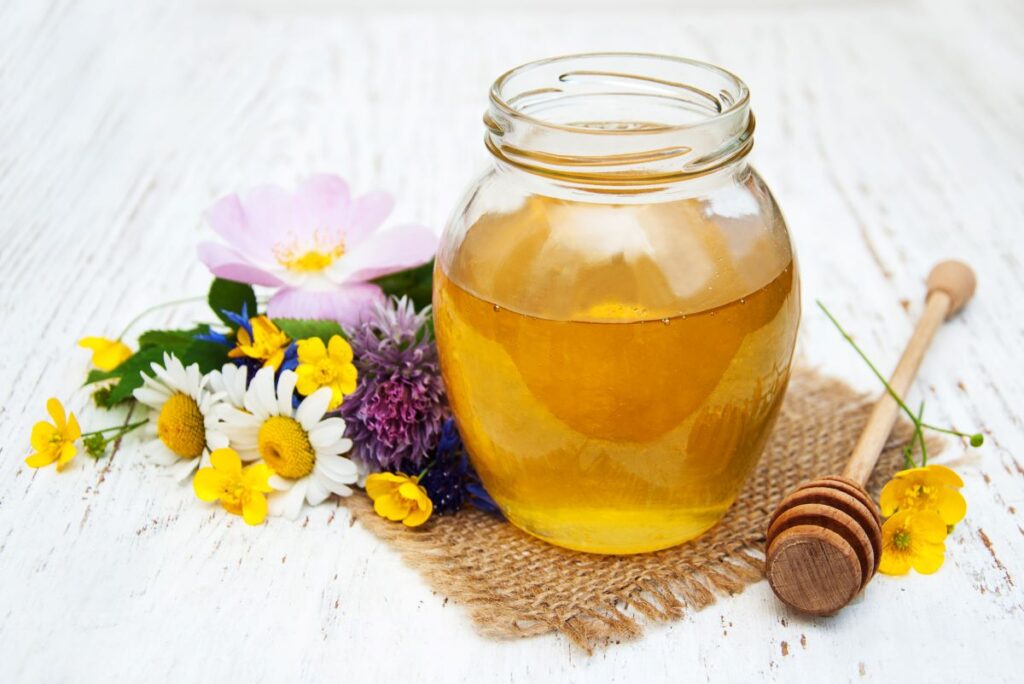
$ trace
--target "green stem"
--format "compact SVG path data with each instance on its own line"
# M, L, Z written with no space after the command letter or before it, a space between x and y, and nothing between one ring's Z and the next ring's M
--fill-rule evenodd
M422 478L436 463L436 459L430 463L416 476L415 481L418 484Z
M915 423L915 429L914 436L918 441L921 451L921 467L925 467L927 464L927 449L923 435L922 424L922 420L925 402L922 399Z
M887 380L876 367L857 344L820 300L815 300L818 305L841 334L854 349L884 386L888 393L916 426L919 422L918 418L891 386Z
M119 341L126 335L133 325L147 315L160 309L198 301L204 301L206 298L205 294L166 302L155 305L145 309L128 322L124 329L116 339Z
M82 433L81 437L85 437L97 434L101 434L112 431L117 430L123 431L125 434L145 424L148 420L142 420L134 423L123 425L119 425L83 433Z
M933 431L947 434L967 439L970 439L971 435L951 429L943 428L922 422L921 427Z

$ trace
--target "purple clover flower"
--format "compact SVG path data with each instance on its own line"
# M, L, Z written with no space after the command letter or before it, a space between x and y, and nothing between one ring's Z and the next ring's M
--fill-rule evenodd
M346 434L353 442L352 456L370 472L393 470L405 462L411 467L420 467L437 445L448 410L435 347L429 327L430 311L428 306L418 313L409 299L392 297L382 304L376 304L349 336L360 377L356 391L345 399L339 411L347 424Z

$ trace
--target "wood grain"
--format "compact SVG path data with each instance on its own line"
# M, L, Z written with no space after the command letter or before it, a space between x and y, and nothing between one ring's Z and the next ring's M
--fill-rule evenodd
M669 12L505 13L339 11L328 3L15 0L0 4L0 308L3 329L0 382L0 654L8 681L244 680L279 681L415 679L422 682L748 680L1013 681L1024 635L1019 627L1024 605L1024 432L1021 425L1024 317L1022 250L1024 121L1024 10L1016 0L975 3L946 1L674 3ZM498 644L478 638L458 608L431 594L397 556L350 522L343 506L312 509L297 525L278 520L256 530L205 505L141 458L129 440L105 463L81 459L60 475L23 466L32 422L43 418L46 396L61 396L89 427L122 419L93 411L79 386L88 359L73 343L81 334L114 334L145 305L204 291L208 275L193 255L206 206L224 192L265 181L287 183L316 169L342 173L358 191L385 186L399 197L395 220L421 220L439 227L485 158L480 119L491 79L513 64L548 55L607 48L678 53L722 64L749 82L758 123L754 160L785 211L800 256L805 302L802 359L872 391L876 382L811 303L823 299L881 367L891 368L920 311L919 278L936 259L953 255L979 267L978 296L934 343L909 400L925 400L931 422L986 432L982 450L948 448L943 458L965 476L969 513L949 539L946 565L934 577L875 578L865 598L830 620L798 618L776 602L767 584L589 659L554 637ZM205 313L186 307L151 318L152 325L183 323Z

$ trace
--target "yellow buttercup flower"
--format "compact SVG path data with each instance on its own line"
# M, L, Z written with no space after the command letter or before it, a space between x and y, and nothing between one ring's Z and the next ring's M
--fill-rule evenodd
M243 467L240 457L233 449L225 448L213 451L210 456L212 468L200 468L193 480L193 487L198 499L209 502L219 501L225 510L234 515L241 515L248 525L259 525L265 520L268 510L266 494L273 491L268 482L272 472L263 462Z
M32 429L31 438L31 445L35 452L25 459L25 463L32 468L39 468L55 462L57 471L61 472L77 453L75 441L81 437L81 430L77 420L73 413L68 413L65 417L65 410L60 401L51 397L47 402L47 410L53 421L53 425L45 421L37 422Z
M912 468L898 472L884 487L880 496L880 506L882 515L889 516L899 511L932 511L937 513L946 525L953 525L962 520L966 513L966 501L958 489L964 485L962 480L952 469L939 465L929 465L924 467Z
M368 475L365 484L366 493L374 502L374 510L379 515L393 521L402 521L406 526L413 527L421 525L429 519L433 510L433 504L426 491L418 482L418 478L414 478L404 474L384 472Z
M78 341L78 346L92 350L92 363L99 369L105 371L112 371L133 354L132 350L120 340L113 340L101 337L85 337Z
M932 574L943 565L945 546L944 541L947 534L947 526L938 513L931 511L903 510L888 518L882 528L882 555L879 566L879 572L891 575L904 575L912 568L921 574Z
M296 371L298 378L296 388L301 395L308 396L323 386L330 388L332 394L327 410L333 410L342 403L344 396L356 391L357 371L353 363L353 351L347 341L339 335L333 335L326 346L320 338L313 338L297 341L298 364Z
M288 336L283 332L266 316L259 316L251 319L252 335L243 327L239 328L236 335L236 347L229 351L228 356L232 358L239 358L246 357L262 361L264 367L270 367L277 371L284 359L285 353L290 343Z

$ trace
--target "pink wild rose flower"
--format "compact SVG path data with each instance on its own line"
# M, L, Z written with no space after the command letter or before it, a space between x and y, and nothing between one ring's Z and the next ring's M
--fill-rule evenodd
M207 220L215 232L228 244L205 242L198 246L199 257L217 277L251 284L278 288L268 303L268 316L335 320L344 325L354 325L371 306L384 300L382 290L370 280L425 263L433 256L439 239L430 228L412 223L380 228L394 205L389 193L377 191L353 199L344 179L320 173L304 180L293 193L274 185L258 186L243 194L231 194L217 201L207 212Z

